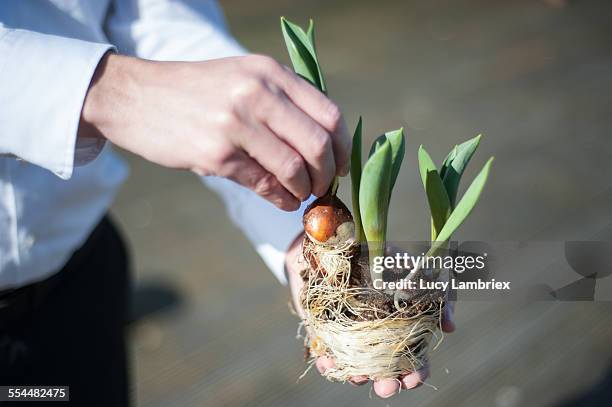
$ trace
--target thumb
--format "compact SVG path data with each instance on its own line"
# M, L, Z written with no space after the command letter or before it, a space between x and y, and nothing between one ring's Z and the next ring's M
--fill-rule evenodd
M443 314L442 319L442 324L441 324L443 332L450 333L455 331L456 327L454 321L454 309L455 303L453 302L447 301L444 306Z

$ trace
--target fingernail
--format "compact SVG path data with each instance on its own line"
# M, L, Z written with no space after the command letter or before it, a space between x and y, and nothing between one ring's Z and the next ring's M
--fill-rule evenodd
M356 377L352 377L348 382L356 387L364 384L368 382L368 380L369 380L367 376L354 376Z
M389 398L393 396L398 392L396 391L393 392L385 395L380 395L378 396L384 399L385 399Z
M406 389L413 389L421 386L424 382L429 376L429 371L428 367L424 367L414 373L409 374L402 378L401 381L403 386L402 387Z
M450 333L455 331L456 327L453 321L449 319L443 321L443 327L445 332Z
M399 391L401 383L395 380L389 380L385 379L385 380L378 382L374 382L374 388L378 396L385 399L393 396Z

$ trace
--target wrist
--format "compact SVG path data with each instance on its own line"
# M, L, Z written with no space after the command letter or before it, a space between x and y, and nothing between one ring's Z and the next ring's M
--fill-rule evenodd
M105 138L112 141L113 128L120 128L122 119L125 115L125 102L129 100L135 81L133 65L138 59L119 55L113 52L107 52L101 59L96 68L84 101L79 126L78 137Z

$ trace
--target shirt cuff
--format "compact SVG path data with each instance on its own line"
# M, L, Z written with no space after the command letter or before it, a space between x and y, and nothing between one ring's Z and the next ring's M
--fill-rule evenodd
M94 72L103 54L113 49L112 45L96 43L23 30L3 29L4 34L0 39L0 55L4 55L0 67L0 128L0 153L10 154L51 171L63 179L70 179L75 163L75 155L78 149L77 161L82 163L95 158L103 145L103 141L80 144L77 149L77 133L83 104Z
M291 212L282 211L253 192L229 180L217 177L202 177L203 182L221 196L228 211L229 216L236 226L240 228L247 237L270 270L283 285L287 284L285 272L285 264L286 252L297 237L303 232L302 215L305 208L311 201L305 201L297 211Z
M100 153L103 149L106 143L106 139L99 137L77 137L74 156L74 166L81 166L86 164L94 160Z

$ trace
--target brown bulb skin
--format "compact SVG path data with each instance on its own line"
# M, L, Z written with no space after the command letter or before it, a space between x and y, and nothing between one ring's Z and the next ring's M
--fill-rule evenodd
M345 204L338 198L334 195L326 195L315 200L306 208L303 218L303 222L305 231L308 236L317 243L339 244L349 239L354 237L354 224L352 216Z

